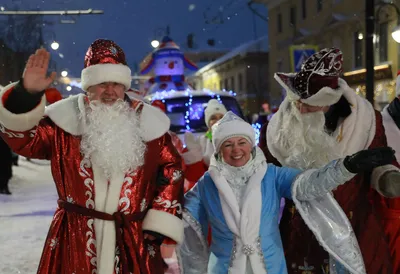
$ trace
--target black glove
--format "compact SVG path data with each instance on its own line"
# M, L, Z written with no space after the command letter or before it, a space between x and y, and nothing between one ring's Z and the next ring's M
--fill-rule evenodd
M165 238L165 236L159 233L153 231L145 230L142 232L150 235L156 238L154 240L150 240L150 242L155 243L153 244L161 245Z
M363 150L345 158L343 163L346 169L350 172L355 174L365 172L370 171L374 168L392 163L393 160L395 160L395 151L390 147L383 147L381 148L376 148L367 150Z

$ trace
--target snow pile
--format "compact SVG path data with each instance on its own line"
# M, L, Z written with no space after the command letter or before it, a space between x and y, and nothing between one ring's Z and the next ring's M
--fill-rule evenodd
M0 273L5 274L12 274L17 273L32 274L36 273L42 250L53 214L57 205L57 193L52 179L49 162L45 161L41 161L33 160L29 162L20 157L19 166L13 168L13 177L10 183L10 190L13 195L0 195Z

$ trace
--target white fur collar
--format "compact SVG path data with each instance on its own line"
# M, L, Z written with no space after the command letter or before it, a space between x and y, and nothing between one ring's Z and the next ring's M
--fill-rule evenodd
M257 239L259 236L259 230L261 218L262 202L261 183L267 171L267 165L262 151L257 146L256 153L260 156L256 159L264 159L257 170L250 178L246 187L243 199L243 205L241 210L232 189L225 178L214 164L212 163L216 161L213 155L210 166L209 173L214 183L218 190L224 217L228 227L235 236L234 241L236 241L237 247L235 257L232 268L232 273L245 273L246 265L249 263L246 256L243 252L243 247L253 249L253 253L248 257L253 273L266 273L265 269L258 256L257 245Z
M387 110L388 106L387 106L383 109L382 114L383 123L385 130L385 132L387 139L388 146L392 147L396 152L395 157L396 155L397 162L400 162L400 130L395 123Z
M346 84L343 88L343 94L350 104L352 112L337 128L333 135L338 140L338 150L341 157L347 156L369 147L374 138L376 129L376 119L374 110L371 104L366 100L357 94L349 87ZM275 145L276 143L277 133L282 123L283 115L287 110L290 103L289 99L285 98L276 114L271 119L267 128L267 140L268 148L271 153L279 162L284 163L284 155L288 152L281 151L281 149Z
M54 123L65 131L73 135L78 136L82 135L84 131L84 121L79 117L85 117L85 113L86 113L84 100L85 96L84 94L79 94L57 102L45 108L45 115L49 116ZM138 101L144 105L140 117L140 128L144 137L143 137L146 142L159 138L169 131L170 119L160 110L143 102Z

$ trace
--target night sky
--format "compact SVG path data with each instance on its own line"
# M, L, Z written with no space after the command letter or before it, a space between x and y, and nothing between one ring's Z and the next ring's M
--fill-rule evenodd
M132 69L152 50L150 43L157 36L162 35L162 28L170 25L171 37L185 50L186 36L192 32L198 49L210 48L207 44L207 39L213 38L217 42L214 48L231 49L247 41L267 34L267 23L256 16L248 9L246 0L109 0L3 0L0 5L9 10L16 6L21 10L56 10L99 9L104 11L104 15L88 15L76 17L76 24L59 24L61 16L45 16L45 20L54 22L54 26L44 26L44 39L50 43L54 35L60 46L57 51L52 51L52 57L57 63L58 72L66 69L71 77L79 77L83 66L84 55L91 42L99 38L106 38L111 39L118 43L125 51L128 63ZM267 11L262 5L256 4L257 9L266 16ZM216 24L206 24L207 20L212 21L213 17ZM1 16L0 19L4 20L7 16ZM217 23L223 19L222 25Z

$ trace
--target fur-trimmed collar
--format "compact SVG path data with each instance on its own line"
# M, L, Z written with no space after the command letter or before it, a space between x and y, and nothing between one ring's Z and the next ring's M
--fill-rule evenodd
M338 151L341 157L353 154L361 150L368 148L374 138L376 130L376 121L375 112L371 104L367 100L356 94L347 84L342 87L343 91L343 95L349 103L351 107L351 113L337 128L333 133L334 138L336 138L338 142ZM278 133L277 133L281 126L284 113L286 112L290 103L289 99L285 98L276 114L271 119L267 128L267 142L268 148L271 153L280 163L284 163L284 155L288 152L283 152L280 148L276 146Z
M392 147L396 152L395 155L398 162L400 162L400 130L395 123L390 115L388 111L388 106L387 106L383 109L382 113L382 117L383 125L385 129L385 132L387 139L388 146Z
M45 114L59 127L65 131L75 136L79 136L83 134L85 121L79 117L85 117L86 112L85 101L85 95L79 94L57 102L45 108ZM134 99L133 102L136 103L136 110L138 110L139 106L143 105L140 116L140 129L143 133L143 137L146 142L159 138L169 131L170 119L160 110L143 102Z

